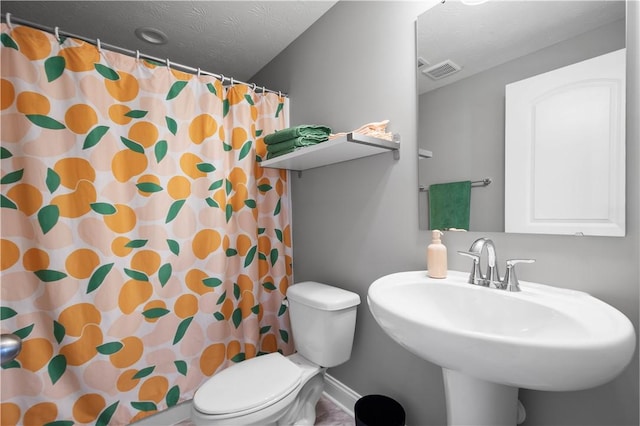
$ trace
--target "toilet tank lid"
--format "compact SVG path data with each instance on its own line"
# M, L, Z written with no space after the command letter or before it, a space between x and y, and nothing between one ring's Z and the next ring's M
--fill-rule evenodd
M290 286L287 291L287 298L298 303L314 308L332 311L353 307L360 304L360 296L353 292L313 281L305 281Z

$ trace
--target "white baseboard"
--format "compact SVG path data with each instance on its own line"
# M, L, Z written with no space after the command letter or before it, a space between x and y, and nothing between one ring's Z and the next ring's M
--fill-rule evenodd
M357 400L361 398L359 394L329 374L325 374L325 390L323 394L342 409L347 412L352 416L354 416L354 407Z
M357 400L361 398L359 394L339 381L329 374L325 374L325 388L323 395L352 416L354 416L354 407ZM159 413L145 418L132 424L138 426L174 425L186 420L190 420L190 414L192 401L188 400Z

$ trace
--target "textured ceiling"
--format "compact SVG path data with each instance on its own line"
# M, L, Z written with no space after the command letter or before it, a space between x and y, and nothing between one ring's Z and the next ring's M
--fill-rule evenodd
M449 59L463 67L462 71L440 80L434 81L418 72L419 94L459 80L506 62L620 19L625 19L625 2L608 0L566 1L524 1L496 0L475 6L468 6L454 0L448 0L442 4L438 3L418 17L418 55L433 65Z
M61 30L132 50L192 67L247 81L325 13L336 1L3 1L0 6L2 14L10 12L13 16L50 27L58 26ZM134 30L139 27L153 27L165 33L170 41L164 45L153 45L135 38Z

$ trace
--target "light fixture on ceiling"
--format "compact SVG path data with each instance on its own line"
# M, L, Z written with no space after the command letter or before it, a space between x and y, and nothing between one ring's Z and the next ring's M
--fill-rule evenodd
M134 30L135 34L139 39L149 43L159 45L165 44L169 41L167 35L163 32L155 28L149 27L140 27Z

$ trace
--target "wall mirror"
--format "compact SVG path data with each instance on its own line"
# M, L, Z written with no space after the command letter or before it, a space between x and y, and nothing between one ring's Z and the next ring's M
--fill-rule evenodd
M508 85L625 48L625 1L489 1L471 6L464 1L448 0L435 5L419 16L417 21L418 91L418 145L421 152L430 151L433 158L419 158L419 210L420 229L429 229L428 188L434 184L464 181L472 181L469 231L505 232L505 89ZM587 200L568 201L567 205L589 205L588 199L602 196L601 188L592 190L590 182L584 182L579 191L573 191L570 196L586 196ZM617 235L612 234L562 230L547 227L532 232L554 234ZM622 181L616 184L624 189L624 160L620 165L610 158L608 167L622 173ZM571 169L571 162L562 165L564 174L569 176L582 173ZM530 232L511 229L507 226L506 232ZM614 200L624 208L624 194L622 200ZM624 101L620 113L624 118ZM624 159L624 137L621 148ZM568 151L557 151L566 156Z

